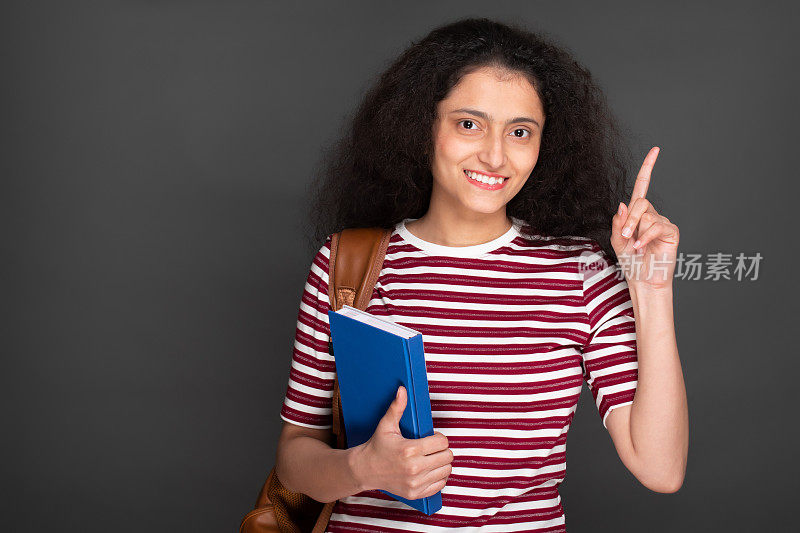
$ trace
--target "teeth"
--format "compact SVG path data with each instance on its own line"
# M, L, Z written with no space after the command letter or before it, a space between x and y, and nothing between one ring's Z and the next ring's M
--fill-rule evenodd
M475 172L469 171L465 171L470 178L483 183L492 185L494 184L503 182L506 178L501 178L489 177Z

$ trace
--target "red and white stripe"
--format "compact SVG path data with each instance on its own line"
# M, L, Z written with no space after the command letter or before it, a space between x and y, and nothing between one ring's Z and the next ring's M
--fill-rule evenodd
M376 490L363 492L337 501L328 528L328 532L495 532L564 531L564 516L557 488L564 478L566 438L584 380L589 385L604 423L611 409L632 403L637 383L635 320L627 285L615 265L586 277L579 264L602 259L602 249L593 241L580 237L526 239L520 232L518 220L505 236L477 247L447 248L420 241L400 223L395 229L367 311L423 333L434 429L446 435L454 455L451 476L442 492L443 508L429 517ZM289 383L280 415L284 421L312 428L331 428L331 403L335 364L328 352L330 332L327 320L329 237L313 260L300 304Z

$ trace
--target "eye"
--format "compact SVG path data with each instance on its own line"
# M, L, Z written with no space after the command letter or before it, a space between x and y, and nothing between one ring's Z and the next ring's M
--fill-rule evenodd
M519 129L515 129L512 133L515 137L520 138L526 138L530 136L530 131L522 128L517 128Z
M469 119L465 119L458 122L458 124L464 124L465 129L472 130L477 129L477 127L473 121Z

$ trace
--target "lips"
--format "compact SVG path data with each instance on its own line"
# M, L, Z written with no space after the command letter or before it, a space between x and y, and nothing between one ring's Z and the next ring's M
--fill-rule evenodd
M503 188L508 179L498 174L486 173L479 173L468 169L464 169L465 178L477 187L487 190L498 190ZM491 182L493 177L494 180L501 179L502 181L492 184L479 181L474 177L480 177Z

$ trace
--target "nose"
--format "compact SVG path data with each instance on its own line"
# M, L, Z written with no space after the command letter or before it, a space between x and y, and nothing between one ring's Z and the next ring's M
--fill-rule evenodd
M502 136L502 131L498 134L487 135L484 139L482 147L478 154L478 159L492 169L498 169L504 165L506 157L504 140Z

